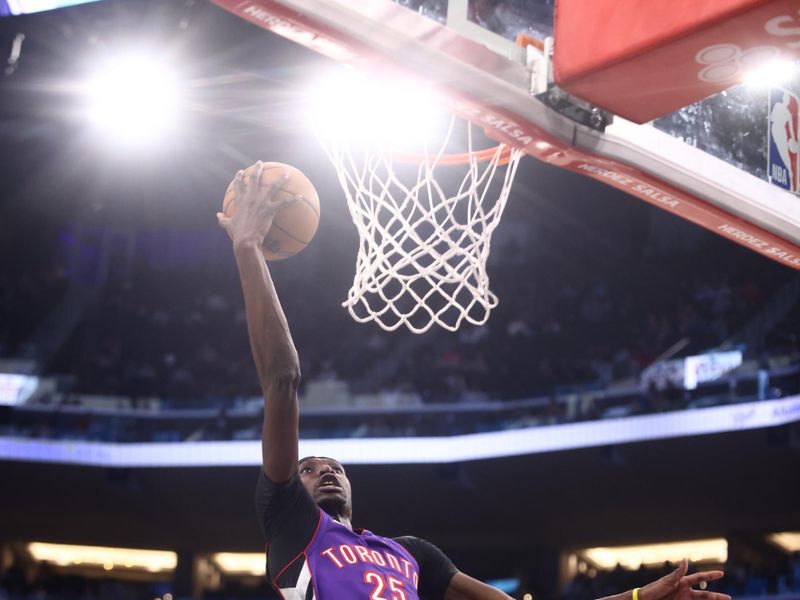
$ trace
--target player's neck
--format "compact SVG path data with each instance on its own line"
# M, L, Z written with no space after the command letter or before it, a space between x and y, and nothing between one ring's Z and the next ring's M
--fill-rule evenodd
M318 507L326 513L332 518L352 531L351 516L352 512L349 508L346 503L338 500L326 499L323 501L318 503Z
M346 527L352 531L353 529L351 522L351 519L342 515L332 515L333 518L338 522Z

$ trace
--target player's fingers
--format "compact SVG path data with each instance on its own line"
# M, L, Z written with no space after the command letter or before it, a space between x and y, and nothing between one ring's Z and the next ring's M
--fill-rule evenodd
M705 581L711 581L719 579L724 576L724 572L716 570L717 571L708 571L696 573L683 577L682 581L693 587Z
M692 600L731 600L731 596L721 593L705 591L697 590L692 590Z
M685 558L683 558L680 563L678 568L679 578L681 578L687 574L688 570L688 560Z
M224 229L227 230L231 227L231 219L220 212L217 212L216 214L219 225Z
M283 187L288 181L290 177L289 172L284 172L275 180L271 183L267 190L266 194L266 198L272 203L278 191L280 191Z
M277 210L285 206L302 200L303 198L302 194L298 194L294 195L285 194L280 197L271 201L271 206L273 210Z
M234 187L235 197L240 200L244 197L244 170L239 170L236 174L233 181Z
M684 557L681 561L678 567L671 573L666 576L662 579L667 581L673 587L677 587L686 573L688 569L688 562Z
M253 189L258 189L260 185L261 176L263 171L263 164L260 160L256 162L250 175L250 180L249 185L251 185Z

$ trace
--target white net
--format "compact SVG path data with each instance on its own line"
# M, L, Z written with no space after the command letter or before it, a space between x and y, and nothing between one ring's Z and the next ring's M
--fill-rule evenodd
M488 154L473 153L471 124L466 129L469 157L465 164L457 164L445 153L456 123L454 115L439 151L421 154L413 166L407 165L408 155L402 160L387 147L379 145L355 148L342 136L319 138L335 167L360 239L354 281L344 304L356 321L363 322L374 321L389 332L403 326L416 333L424 332L435 324L453 332L465 321L477 325L485 323L499 299L490 290L486 267L492 234L503 212L522 152L501 145Z

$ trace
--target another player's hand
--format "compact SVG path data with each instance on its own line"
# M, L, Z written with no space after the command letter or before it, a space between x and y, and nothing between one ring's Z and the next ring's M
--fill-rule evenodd
M677 569L671 573L641 588L638 595L640 600L732 600L729 595L714 592L691 589L701 583L720 579L725 574L721 571L712 571L700 572L690 575L686 575L688 568L688 562L684 558Z
M218 222L231 236L235 245L253 243L261 246L267 233L271 227L276 214L282 207L295 201L295 197L285 194L280 198L276 198L276 194L285 185L289 177L287 173L268 186L259 185L263 168L263 162L257 161L250 175L245 175L244 171L238 171L234 179L234 202L235 210L233 216L227 217L221 212L217 213Z

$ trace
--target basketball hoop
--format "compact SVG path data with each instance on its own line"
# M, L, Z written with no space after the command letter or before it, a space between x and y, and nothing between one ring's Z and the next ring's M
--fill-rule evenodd
M466 123L466 153L446 154L458 117L452 116L439 150L417 154L396 152L387 143L373 142L357 149L344 134L317 135L335 167L360 239L353 283L343 304L357 322L374 321L385 330L392 331L404 325L414 333L423 333L435 324L455 332L464 320L477 326L484 324L499 300L490 290L486 266L492 234L503 212L522 152L504 145L482 150L473 149L473 125Z

